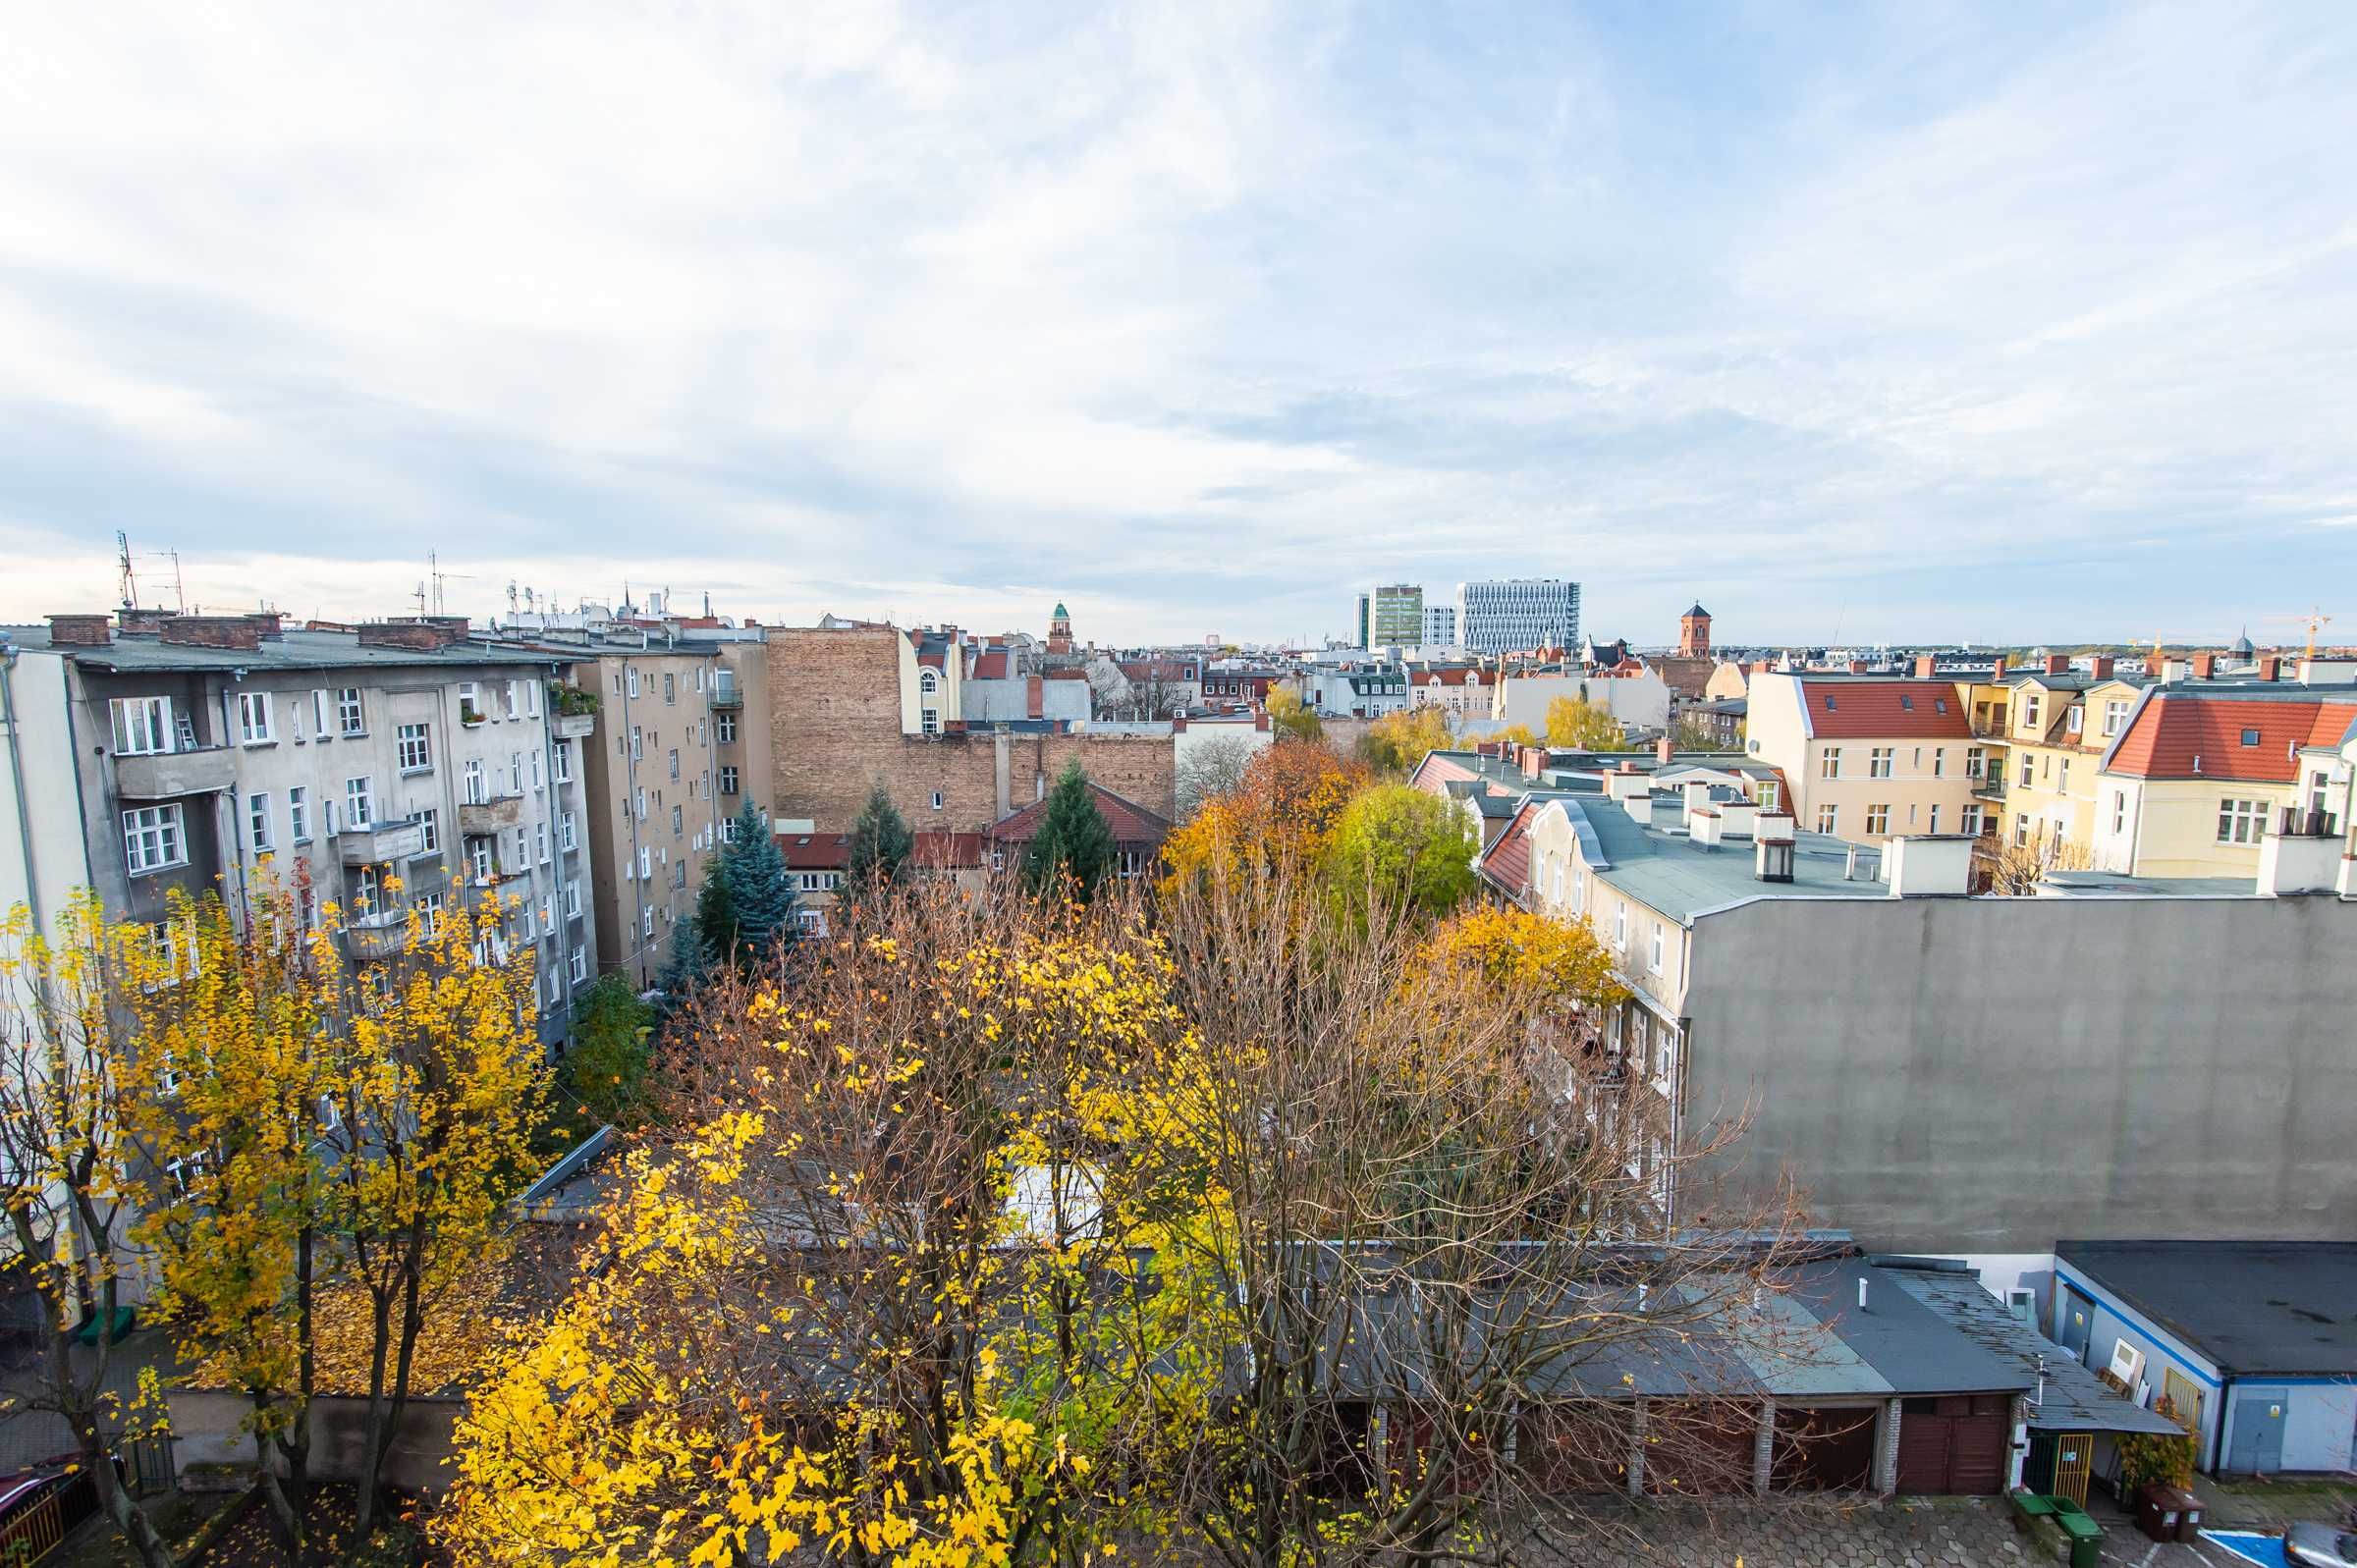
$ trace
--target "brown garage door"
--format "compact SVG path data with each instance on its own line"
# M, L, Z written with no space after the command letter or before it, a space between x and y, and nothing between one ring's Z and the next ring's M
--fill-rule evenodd
M1879 1406L1795 1407L1785 1406L1778 1409L1772 1462L1773 1485L1780 1490L1800 1491L1863 1489L1870 1486Z
M2001 1489L2005 1459L2007 1397L2001 1395L1911 1397L1902 1402L1897 1462L1897 1488L1906 1493L1995 1494Z

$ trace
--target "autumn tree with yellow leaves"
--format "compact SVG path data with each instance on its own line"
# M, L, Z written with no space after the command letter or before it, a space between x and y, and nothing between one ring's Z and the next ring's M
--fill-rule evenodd
M1234 786L1206 800L1193 818L1168 836L1163 848L1170 881L1193 881L1215 871L1230 875L1275 867L1312 865L1322 859L1335 829L1351 800L1373 783L1374 774L1364 761L1314 741L1282 739L1254 753Z

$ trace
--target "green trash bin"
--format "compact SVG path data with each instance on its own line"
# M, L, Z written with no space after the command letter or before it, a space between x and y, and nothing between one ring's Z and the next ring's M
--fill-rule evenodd
M2099 1568L2102 1528L2079 1505L2067 1498L2050 1498L2054 1506L2054 1516L2070 1541L2070 1568Z

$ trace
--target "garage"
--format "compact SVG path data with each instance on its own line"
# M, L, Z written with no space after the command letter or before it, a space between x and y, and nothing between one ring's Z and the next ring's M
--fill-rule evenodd
M2007 1452L2009 1399L2001 1394L1908 1397L1901 1402L1897 1462L1897 1491L1916 1494L1996 1494L2002 1489Z
M1872 1486L1876 1438L1881 1411L1879 1405L1786 1406L1778 1408L1772 1458L1772 1482L1779 1491L1866 1490Z

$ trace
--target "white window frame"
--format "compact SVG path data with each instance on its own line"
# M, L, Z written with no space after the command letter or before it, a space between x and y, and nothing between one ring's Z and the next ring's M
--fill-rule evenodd
M1841 747L1828 747L1821 758L1821 780L1837 780L1840 776Z
M110 702L110 718L114 752L119 756L168 754L178 750L172 700L168 695L134 698L116 698Z
M324 741L334 739L331 716L335 709L329 688L314 688L311 693L313 728L314 738Z
M291 843L304 844L311 841L308 790L306 786L291 786L288 791Z
M1869 803L1866 809L1865 831L1868 837L1888 837L1890 830L1890 805L1886 803Z
M571 810L564 811L559 820L559 844L561 849L569 852L575 849L577 843L577 830L576 813Z
M400 773L406 776L431 772L433 765L430 726L422 723L400 724L396 730L397 761Z
M189 849L183 806L177 801L159 805L127 809L121 815L127 868L132 876L145 875L189 864Z
M358 687L345 687L338 690L337 701L338 732L348 737L363 736L367 733L364 692Z
M2271 811L2271 801L2246 797L2225 797L2220 800L2219 814L2218 843L2241 846L2257 845L2264 838Z
M1831 803L1821 803L1818 814L1817 832L1822 835L1833 836L1837 835L1838 823L1838 805Z
M374 807L371 776L349 777L346 782L345 804L345 822L350 831L361 832L368 831L374 823Z
M1893 777L1895 747L1875 747L1870 750L1869 778L1889 779Z
M276 740L271 694L265 691L242 691L237 694L241 744L250 747L274 744Z
M247 795L247 844L251 852L258 854L272 852L274 845L270 791L253 791Z
M413 814L420 823L424 854L438 853L441 847L438 808L429 807L416 810Z

